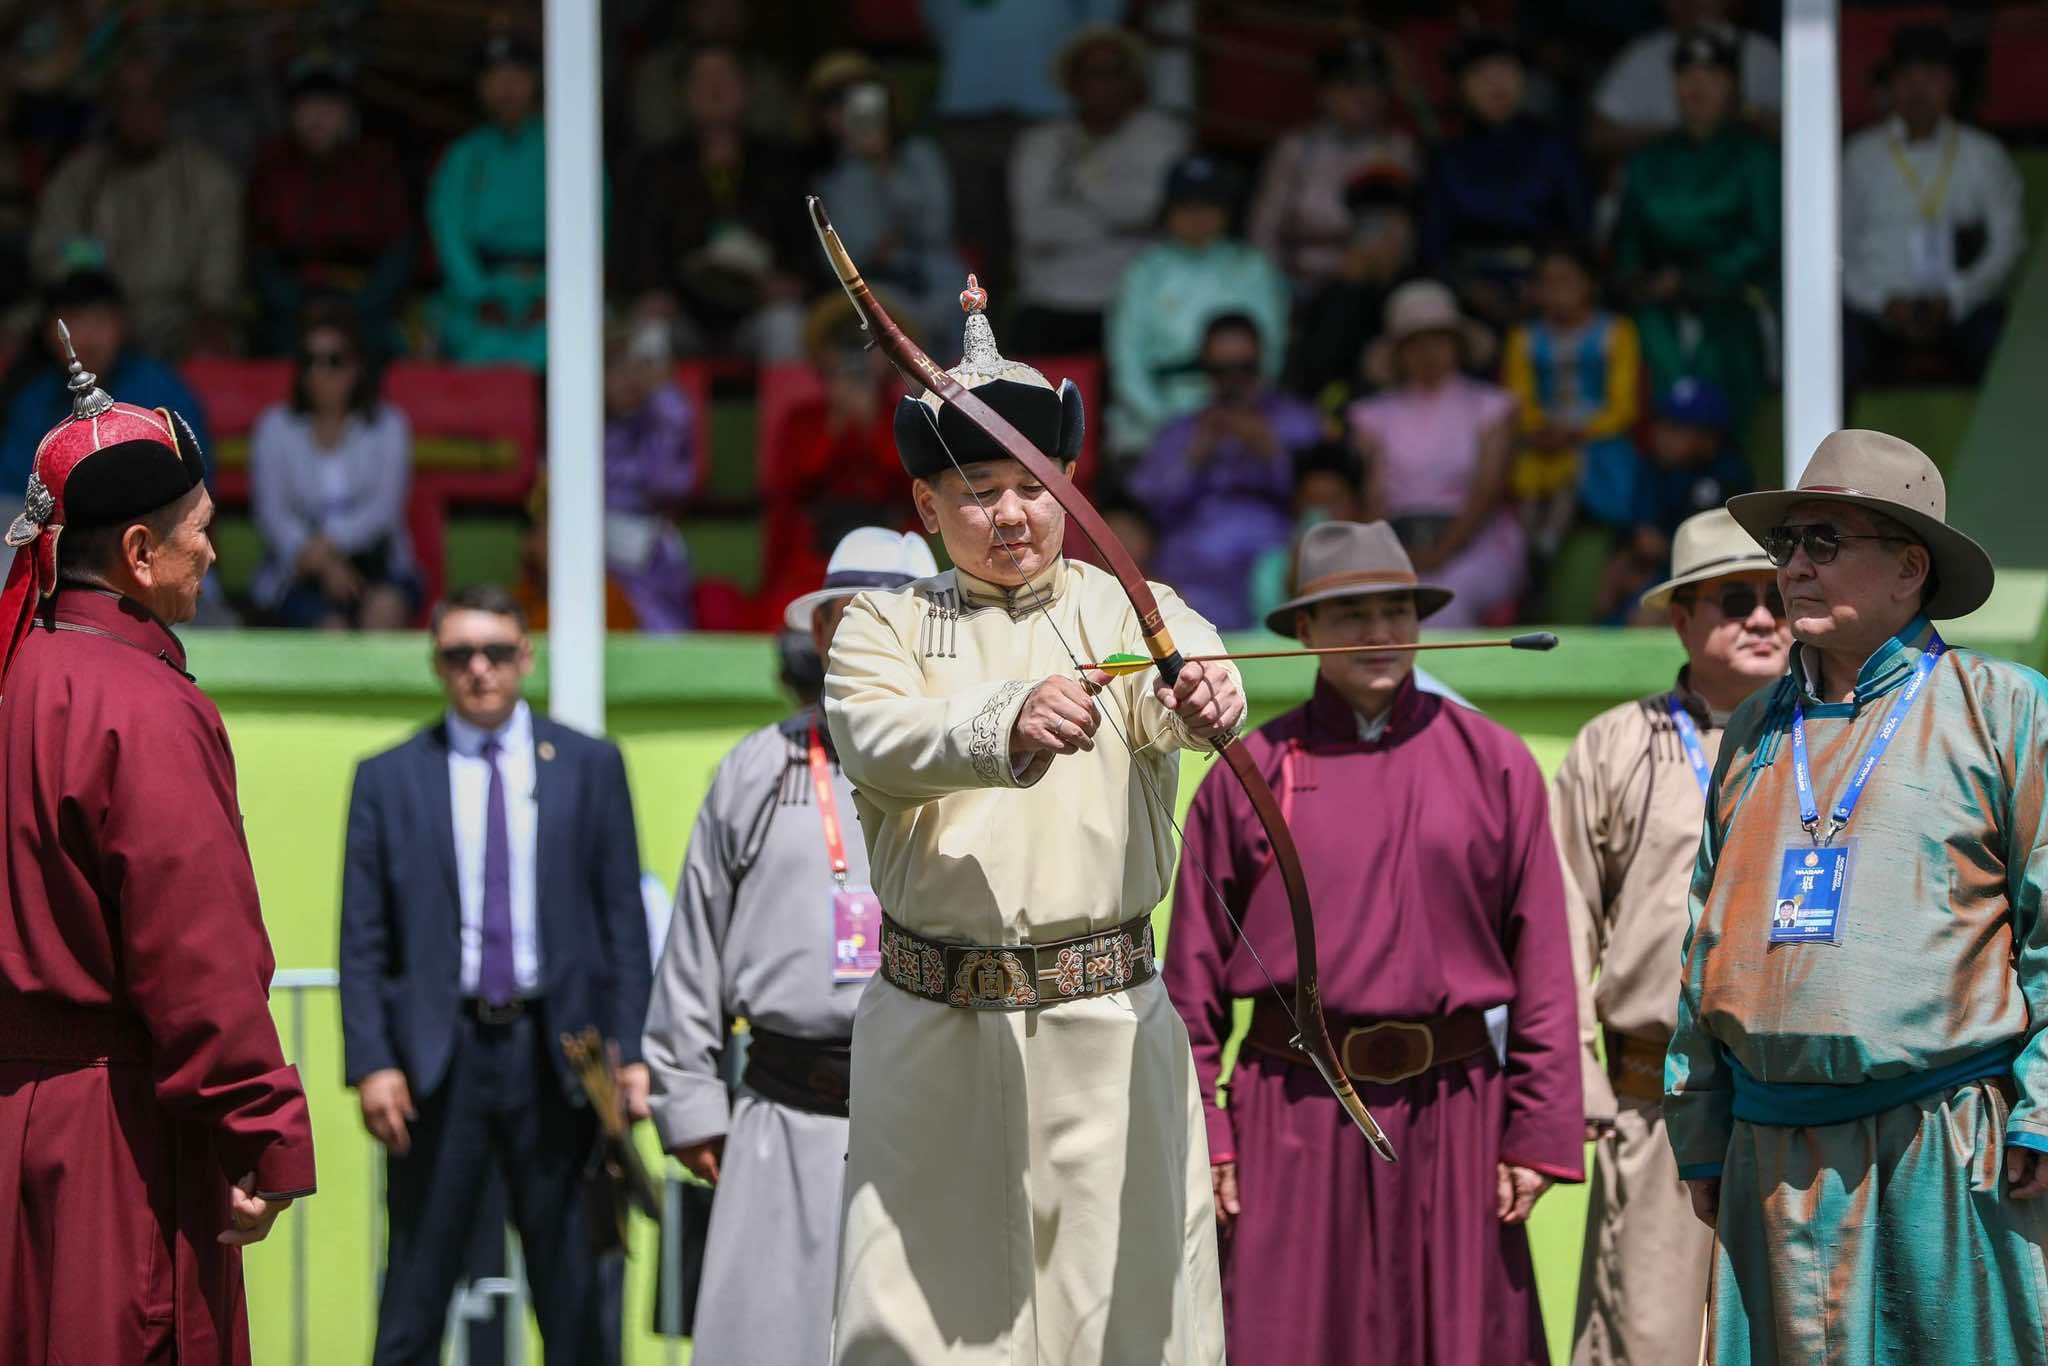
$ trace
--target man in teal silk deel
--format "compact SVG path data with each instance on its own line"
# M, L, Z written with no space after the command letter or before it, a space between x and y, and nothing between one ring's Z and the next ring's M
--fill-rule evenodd
M1736 710L1719 752L1691 894L1692 927L1665 1080L1667 1129L1697 1213L1720 1233L1709 1319L1710 1360L1716 1364L2048 1363L2041 1247L2048 1232L2048 1038L2048 923L2041 904L2048 879L2048 682L2031 669L1946 645L1929 620L1964 616L1987 599L1995 576L1986 552L1946 523L1941 475L1916 447L1877 432L1843 431L1820 443L1797 489L1737 496L1728 509L1773 558L1795 641L1787 677Z

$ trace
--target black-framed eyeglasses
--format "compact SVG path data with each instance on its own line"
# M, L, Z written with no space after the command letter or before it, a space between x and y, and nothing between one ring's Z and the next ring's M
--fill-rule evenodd
M519 647L516 643L492 642L481 645L457 644L437 648L436 655L443 667L451 671L465 670L476 655L481 654L491 666L504 667L512 664L519 658Z
M1835 560L1844 542L1861 540L1901 543L1905 539L1895 535L1845 533L1826 523L1798 525L1783 525L1768 529L1761 538L1763 548L1773 564L1781 567L1788 564L1796 550L1803 548L1811 561L1817 565L1828 564Z
M1682 595L1681 601L1689 606L1701 601L1714 603L1726 619L1739 621L1747 620L1755 611L1761 601L1774 620L1786 620L1786 612L1782 594L1775 584L1765 586L1760 594L1756 585L1743 583L1725 585L1716 592L1705 594L1695 591Z

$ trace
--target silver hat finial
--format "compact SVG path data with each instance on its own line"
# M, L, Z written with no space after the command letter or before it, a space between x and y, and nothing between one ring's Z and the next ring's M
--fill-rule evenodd
M67 387L72 397L73 417L81 420L90 419L104 414L114 406L114 399L98 386L97 376L84 369L75 352L67 325L59 318L56 325L59 337L67 353L69 373Z

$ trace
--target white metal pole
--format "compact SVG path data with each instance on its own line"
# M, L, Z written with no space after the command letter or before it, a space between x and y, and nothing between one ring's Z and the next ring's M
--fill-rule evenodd
M1783 278L1784 484L1795 485L1814 447L1841 424L1840 154L1838 20L1836 0L1785 0L1783 27Z
M605 719L602 494L602 281L600 0L545 0L544 80L547 201L547 439L549 503L549 710L559 720L587 731L602 731Z

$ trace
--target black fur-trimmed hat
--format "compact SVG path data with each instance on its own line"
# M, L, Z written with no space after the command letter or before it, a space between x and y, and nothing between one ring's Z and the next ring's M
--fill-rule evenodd
M1000 355L986 313L987 295L971 274L960 299L967 316L962 362L947 373L1019 430L1038 450L1068 465L1079 459L1085 434L1085 413L1080 392L1071 380L1062 380L1057 388L1036 369ZM929 391L921 397L906 396L899 402L894 421L896 444L905 471L913 478L930 478L957 465L1007 458L1007 452L983 431Z

